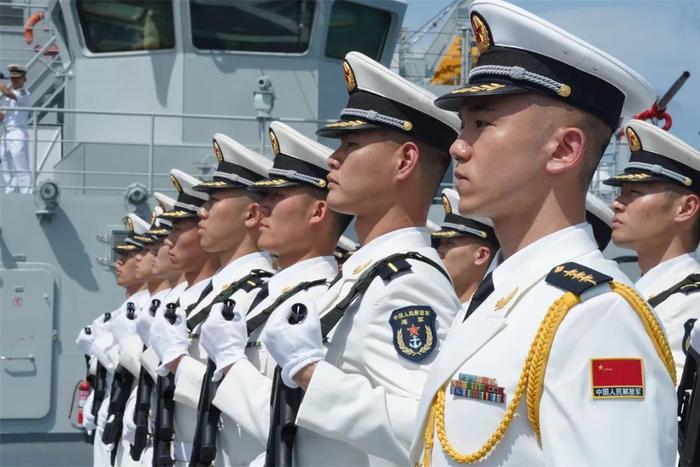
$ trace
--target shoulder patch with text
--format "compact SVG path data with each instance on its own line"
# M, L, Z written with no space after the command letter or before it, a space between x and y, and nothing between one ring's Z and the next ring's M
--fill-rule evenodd
M435 326L436 315L433 309L428 306L410 306L394 310L391 314L389 321L393 331L393 343L395 348L399 355L409 360L417 362L423 359L431 353L437 344L437 336Z
M644 383L643 360L640 358L597 358L591 360L591 375L592 395L593 399L644 399Z

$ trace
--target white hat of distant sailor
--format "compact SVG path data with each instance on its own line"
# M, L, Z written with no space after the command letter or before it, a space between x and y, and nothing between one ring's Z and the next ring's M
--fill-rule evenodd
M119 243L114 246L113 251L122 254L127 254L133 251L141 251L146 243L152 243L152 239L143 236L149 228L149 224L137 215L133 213L128 213L122 220L127 229L128 233L123 243Z
M176 200L173 204L173 209L164 212L160 217L174 221L179 219L192 218L197 217L197 211L209 198L209 194L194 190L194 187L202 183L200 180L177 169L172 169L170 172L171 183L178 192L178 196Z
M605 249L610 241L612 233L612 221L614 213L611 207L601 199L591 193L587 193L586 200L586 221L592 226L594 237L598 246L601 251Z
M22 77L26 76L27 70L25 66L17 64L10 64L7 68L9 72L9 76L12 77Z
M440 225L434 222L429 219L427 219L426 223L426 227L429 231L431 234L440 230Z
M193 188L198 191L209 192L213 190L239 188L245 188L268 176L268 171L272 165L270 160L242 145L224 134L215 134L213 141L213 151L218 161L218 165L211 181L203 182Z
M491 243L497 248L499 244L496 237L492 221L487 218L468 215L461 215L459 212L459 195L455 189L445 188L442 192L442 202L445 215L444 220L439 230L430 234L435 238L450 238L470 235Z
M165 238L169 233L173 224L169 221L158 217L166 211L159 203L157 203L152 213L151 224L149 229L145 234L152 236L155 240L157 242Z
M435 95L398 75L370 58L358 52L348 52L342 66L349 97L346 107L340 113L340 119L320 128L317 132L320 136L338 138L342 132L369 129L391 129L410 135L435 147L448 151L451 144L457 136L460 125L459 119L455 115L437 108L434 104Z
M327 189L327 177L329 170L327 160L334 151L318 142L303 135L287 125L277 121L273 121L270 126L269 135L274 155L274 161L272 167L269 171L269 178L254 183L249 189L264 191L270 189L301 185L306 185L322 189Z
M470 6L470 19L477 47L480 53L475 66L469 73L467 85L438 98L435 104L444 109L457 111L464 99L480 96L533 92L544 94L599 117L614 131L620 123L620 117L627 118L638 112L651 106L655 99L654 90L639 74L618 60L558 27L512 4L496 0L475 0Z
M625 129L625 133L631 152L630 161L624 166L624 172L604 181L608 185L619 186L624 183L661 181L674 183L687 188L696 193L700 194L700 152L668 132L652 124L639 120L629 120Z
M334 253L334 255L337 261L342 264L346 260L353 254L355 253L358 248L358 244L354 241L347 237L343 235L338 240Z

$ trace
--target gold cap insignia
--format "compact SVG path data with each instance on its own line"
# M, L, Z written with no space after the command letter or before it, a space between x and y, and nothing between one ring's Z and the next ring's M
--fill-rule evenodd
M490 31L486 23L481 16L473 12L471 16L471 21L472 29L475 41L478 49L480 53L485 52L491 45Z
M280 147L278 141L274 132L271 128L269 131L269 136L271 143L272 149L275 156L279 155L280 153Z
M351 67L347 61L343 61L343 72L346 85L348 92L351 93L357 89L357 84L354 73Z
M626 135L629 145L631 152L638 152L641 148L641 143L639 138L635 131L630 127L628 126L625 131Z
M130 234L134 232L134 227L133 222L131 218L127 216L127 217L124 218L124 223L127 228Z
M174 187L178 192L182 192L183 191L181 186L178 180L172 175L170 175L170 179L172 184Z
M322 188L326 187L327 183L328 182L324 179L319 179L318 184L318 186Z
M442 203L445 214L451 214L452 212L451 205L447 196L443 194L442 197Z
M221 162L224 160L224 157L221 149L217 141L214 138L213 143L213 147L215 155L218 161Z

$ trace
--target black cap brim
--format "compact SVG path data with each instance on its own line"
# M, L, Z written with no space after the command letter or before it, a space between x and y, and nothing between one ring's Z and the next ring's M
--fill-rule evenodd
M616 175L603 181L604 185L621 187L625 183L640 183L655 182L659 181L664 182L669 182L673 183L673 180L662 176L642 171L629 171Z
M529 92L536 92L531 89L508 83L494 83L483 84L483 83L465 86L454 90L437 98L434 103L439 108L444 110L458 112L463 101L467 99L479 97L518 94Z
M365 130L388 129L394 129L396 128L379 125L374 123L370 123L360 119L355 119L351 120L339 120L328 124L318 129L315 133L319 136L329 138L340 138L342 134L352 132Z
M197 213L188 210L180 209L176 209L174 210L168 211L160 215L159 217L173 221L175 221L194 218L198 217Z

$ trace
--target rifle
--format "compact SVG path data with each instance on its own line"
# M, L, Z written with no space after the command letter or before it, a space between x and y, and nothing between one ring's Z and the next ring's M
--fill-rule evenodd
M679 467L694 466L700 465L700 391L700 371L700 353L690 345L690 334L696 319L690 319L684 324L685 332L683 343L683 350L686 355L686 359L677 394L678 398L678 437Z
M142 367L140 371L137 389L136 402L133 420L136 428L134 437L135 439L130 449L130 456L134 461L138 461L147 444L148 434L148 416L150 411L152 390L153 391L154 382L146 369Z
M209 467L216 457L216 437L221 411L216 407L212 403L221 381L213 382L212 379L217 365L210 358L207 363L207 368L204 377L203 384L198 404L198 416L192 452L189 467ZM223 306L221 313L225 320L230 321L234 318L234 312L235 302L229 298L223 301Z
M171 372L166 376L157 378L156 389L156 399L155 430L153 436L153 456L152 467L171 467L175 464L170 453L170 443L172 442L174 433L174 412L175 404L174 399L175 383L173 374ZM179 303L168 303L163 317L168 320L171 324L175 323L177 316L175 311Z
M119 441L121 437L123 426L123 416L128 399L133 385L134 379L133 375L122 365L119 365L115 371L112 386L108 411L108 417L103 431L102 440L104 444L115 444L115 448L112 452L112 465L114 465L114 458L116 454L116 445ZM127 318L131 320L135 319L135 305L131 302L127 302Z
M293 450L295 437L297 429L295 422L299 407L303 398L303 392L300 388L292 389L284 384L281 377L281 368L277 366L274 373L271 397L271 421L265 460L265 467L293 467ZM307 309L302 303L293 304L289 323L293 325L302 321L306 317Z

